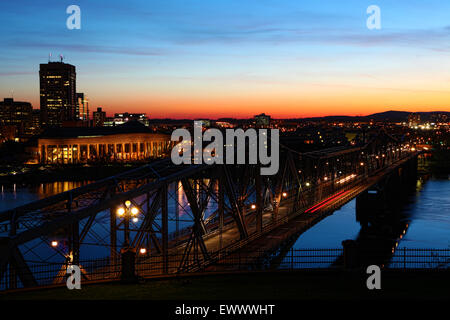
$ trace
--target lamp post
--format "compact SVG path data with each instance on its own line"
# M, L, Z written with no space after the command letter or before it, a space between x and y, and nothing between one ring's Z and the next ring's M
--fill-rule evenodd
M130 247L130 232L129 228L130 218L133 222L137 222L138 220L139 209L132 205L131 201L127 200L124 207L119 207L117 210L117 216L124 219L124 239L123 248L121 249L122 267L121 280L128 283L138 281L135 273L135 267L136 251Z
M117 209L117 213L118 217L122 217L124 220L124 239L123 248L129 248L130 242L130 232L129 228L130 220L131 218L133 222L137 222L138 220L139 209L137 207L133 206L132 205L131 201L127 200L126 202L125 200L125 207L120 207Z

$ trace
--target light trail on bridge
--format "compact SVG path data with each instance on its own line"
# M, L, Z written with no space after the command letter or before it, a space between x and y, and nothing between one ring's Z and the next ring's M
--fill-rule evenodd
M339 197L341 197L350 191L346 191L344 190L334 195L315 205L306 210L305 213L313 213L330 203L332 201Z

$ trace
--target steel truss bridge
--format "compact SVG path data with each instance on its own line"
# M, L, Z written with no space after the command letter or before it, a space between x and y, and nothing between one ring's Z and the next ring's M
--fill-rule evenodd
M129 236L129 246L136 249L140 263L159 267L145 269L140 275L167 274L203 270L242 250L272 249L279 245L282 237L298 231L299 225L304 228L323 212L340 206L377 184L381 179L418 155L413 149L382 131L367 144L356 147L333 148L303 154L282 145L280 151L280 169L275 176L261 176L259 165L173 165L169 159L150 164L0 213L0 283L5 288L28 287L42 285L38 270L48 264L57 265L63 270L54 275L51 283L61 281L64 267L70 264L80 264L87 259L103 257L103 268L114 268L113 277L120 271L120 252L124 238ZM138 222L128 221L129 233L122 235L126 221L117 216L117 208L122 207L127 200L140 211ZM88 269L83 274L89 279Z

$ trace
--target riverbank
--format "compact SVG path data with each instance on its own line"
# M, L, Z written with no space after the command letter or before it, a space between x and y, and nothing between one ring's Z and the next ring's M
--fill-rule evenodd
M446 176L450 174L450 150L434 150L430 153L427 153L422 156L423 158L419 161L418 168L419 173L427 173L432 174L435 176Z
M149 163L124 164L73 165L68 165L56 167L54 166L42 166L36 165L17 167L4 167L0 168L0 184L37 184L49 182L68 181L84 181L88 180L93 181L105 178L139 167Z
M246 273L194 275L187 277L180 277L173 279L149 280L134 284L107 283L81 286L81 290L69 290L64 287L34 291L0 294L0 300L142 300L244 300L381 300L385 299L394 300L450 300L450 270L425 270L421 271L385 270L381 272L381 290L368 290L366 284L368 275L364 272L354 272L339 270L299 270L297 271L257 272Z

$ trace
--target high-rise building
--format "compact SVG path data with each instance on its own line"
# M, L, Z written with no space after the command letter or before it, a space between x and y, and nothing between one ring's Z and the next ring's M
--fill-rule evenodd
M88 98L83 94L85 93L77 93L77 99L76 116L77 120L80 120L84 122L88 122L89 120L89 102Z
M27 136L32 134L33 118L32 111L33 113L32 105L27 102L14 101L13 98L5 98L3 102L0 102L0 126L4 126L6 127L11 126L16 128L17 134L21 137Z
M266 127L270 125L271 118L270 116L265 114L266 113L261 113L263 114L256 115L254 116L254 120L257 127Z
M408 117L408 126L412 128L416 127L421 123L421 119L420 114L414 113L410 113Z
M93 126L98 127L100 127L104 126L104 123L106 119L106 112L102 111L102 109L103 108L99 107L96 109L98 110L93 112Z
M77 104L76 93L76 73L75 66L69 64L63 63L61 58L61 62L50 62L46 64L40 64L40 94L41 122L42 126L61 126L64 121L72 121L76 120L76 108Z
M38 109L33 109L32 114L32 123L31 132L32 130L33 134L37 134L39 133L41 128L40 121L41 121L40 110Z

